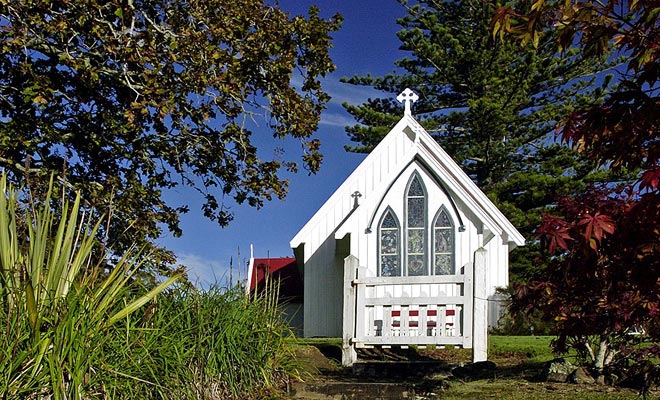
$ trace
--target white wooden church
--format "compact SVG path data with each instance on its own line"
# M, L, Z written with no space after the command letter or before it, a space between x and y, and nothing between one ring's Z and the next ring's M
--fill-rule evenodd
M407 88L397 99L405 105L404 116L295 236L290 243L304 278L304 337L343 337L343 363L350 366L356 359L356 348L373 346L450 345L472 348L474 361L486 360L488 301L497 288L508 285L508 254L514 247L524 245L524 238L441 147L412 116L411 105L418 96Z

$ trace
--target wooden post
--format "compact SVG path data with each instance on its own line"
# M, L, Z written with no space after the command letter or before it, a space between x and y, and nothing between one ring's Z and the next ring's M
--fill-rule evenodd
M355 288L351 282L356 278L356 274L359 264L357 257L350 255L344 259L343 306L342 351L342 365L348 367L352 366L357 360L357 353L352 342L355 334L355 309L356 303Z
M473 333L474 329L473 321L474 299L474 263L465 265L463 270L464 276L464 281L462 294L464 298L464 303L460 313L455 314L461 318L456 318L455 325L458 330L456 334L463 337L463 348L473 348Z
M473 347L472 362L487 361L487 312L488 304L486 296L486 284L487 262L488 251L482 247L476 250L474 254L474 285L473 332Z

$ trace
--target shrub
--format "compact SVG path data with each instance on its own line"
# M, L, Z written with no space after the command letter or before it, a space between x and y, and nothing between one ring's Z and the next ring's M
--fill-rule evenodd
M108 269L104 263L108 260L98 249L97 234L101 223L86 220L80 209L80 195L71 203L63 201L55 208L49 191L43 201L36 201L27 194L9 187L3 175L0 179L0 362L0 398L51 399L115 398L130 399L197 399L242 398L262 396L271 393L291 374L296 374L293 352L295 343L292 334L278 311L276 287L255 298L248 298L240 287L224 291L215 287L203 293L184 283L171 286L178 276L171 277L152 288L142 286L135 273L146 256L136 251L128 252ZM29 207L21 207L20 196Z

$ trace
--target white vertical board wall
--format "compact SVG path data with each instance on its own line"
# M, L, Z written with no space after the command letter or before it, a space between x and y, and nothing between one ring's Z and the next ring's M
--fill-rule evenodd
M304 337L322 336L337 337L341 336L342 306L342 282L343 278L341 265L336 265L336 241L331 237L320 245L305 264L304 281Z
M312 219L318 222L312 229L312 240L305 243L304 280L305 287L304 316L304 337L323 336L341 336L342 308L343 257L347 255L336 254L335 227L341 226L343 232L351 232L350 253L358 257L361 267L371 263L369 254L375 254L364 233L373 210L398 168L404 168L400 164L412 158L413 142L405 135L388 137L392 145L380 147L376 154L372 154L364 168L358 167L338 190L338 202L326 202ZM362 195L358 199L359 207L353 210L355 199L351 195L357 191ZM351 219L343 221L349 214Z
M497 288L506 287L509 281L508 278L508 244L503 244L501 238L496 236L487 244L486 248L488 251L489 260L488 264L487 279L486 283L488 288L487 295L490 296L494 294Z

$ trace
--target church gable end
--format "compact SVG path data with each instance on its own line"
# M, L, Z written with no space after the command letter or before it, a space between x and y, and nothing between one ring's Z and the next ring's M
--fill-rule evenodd
M305 336L343 336L347 349L360 345L425 344L452 344L483 349L482 337L486 330L485 308L496 287L508 285L508 250L524 243L524 238L412 116L411 105L417 96L407 89L398 97L405 105L404 117L397 124L292 239L291 245L304 269L304 314ZM415 330L415 338L401 332Z

